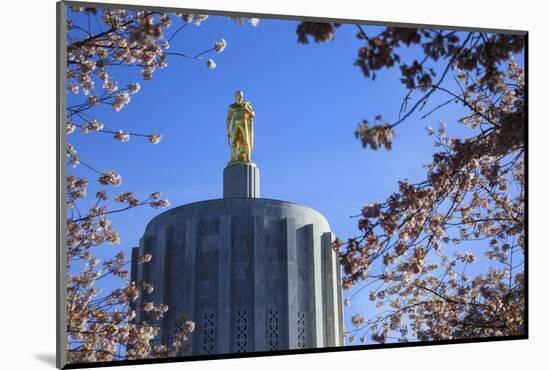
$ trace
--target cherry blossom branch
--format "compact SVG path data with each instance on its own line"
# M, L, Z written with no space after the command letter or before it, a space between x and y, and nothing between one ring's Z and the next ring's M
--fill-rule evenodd
M429 91L420 99L414 104L412 108L399 119L393 123L389 125L390 129L395 127L404 121L415 112L417 108L426 103L429 98L436 90L443 81L453 64L456 58L464 48L472 36L474 34L470 32L460 47L453 55L450 59L441 76L437 83L431 87Z
M85 216L81 218L74 220L70 220L70 222L78 223L79 222L86 221L92 218L103 216L110 214L119 213L130 209L145 205L153 204L156 202L147 200L140 203L136 205L130 205L126 207L119 209L104 212L92 215Z

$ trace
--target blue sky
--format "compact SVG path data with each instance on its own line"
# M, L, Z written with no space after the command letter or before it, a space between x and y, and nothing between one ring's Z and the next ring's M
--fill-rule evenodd
M261 197L295 202L314 208L327 218L334 233L342 239L358 235L355 219L349 216L359 214L362 205L383 200L397 189L397 181L407 178L412 182L423 180L424 173L421 164L429 162L434 150L432 141L423 130L426 125L437 127L440 119L448 123L450 133L462 134L455 122L465 111L453 103L421 121L417 113L397 128L393 150L364 150L353 132L363 117L371 120L379 113L390 122L397 118L402 99L407 92L399 81L400 73L397 68L379 72L375 81L363 77L359 67L352 66L361 42L355 38L355 25L344 25L338 29L335 40L329 43L302 45L296 42L296 21L262 19L256 28L249 23L240 26L225 17L211 17L200 26L186 26L171 42L170 51L196 55L223 37L227 42L227 48L222 54L208 54L218 66L210 71L202 60L192 60L170 55L167 68L156 71L151 81L143 81L137 68L111 67L110 74L123 86L129 82L140 82L142 91L132 96L132 102L118 114L108 107L97 108L93 115L110 128L143 133L160 133L164 137L159 145L149 144L146 139L134 137L127 143L118 143L111 135L96 133L83 135L76 132L69 137L85 162L100 170L115 169L121 173L124 182L116 191L133 191L138 198L159 190L170 202L172 207L197 201L222 197L222 171L230 156L225 134L227 107L232 102L236 90L244 90L246 99L251 101L256 112L253 160L261 170ZM127 251L138 244L147 222L161 211L143 207L112 216L113 227L121 234L122 242L119 246L103 246L95 253L102 258L112 256L120 249ZM368 289L364 301L358 300L346 313L346 320L367 301ZM403 59L420 57L420 53L402 49ZM92 179L94 174L80 167L73 171ZM92 180L88 193L93 194L101 187ZM446 98L435 96L429 104L432 108ZM376 34L381 28L366 26L367 34ZM170 36L180 23L177 19L166 34ZM69 94L69 104L80 101L83 96L74 97ZM104 286L119 284L116 280L103 282ZM84 22L80 16L73 19Z

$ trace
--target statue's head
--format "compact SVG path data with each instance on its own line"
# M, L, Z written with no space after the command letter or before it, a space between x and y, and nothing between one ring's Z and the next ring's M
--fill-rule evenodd
M240 90L235 92L235 98L238 103L242 102L244 95L243 91Z

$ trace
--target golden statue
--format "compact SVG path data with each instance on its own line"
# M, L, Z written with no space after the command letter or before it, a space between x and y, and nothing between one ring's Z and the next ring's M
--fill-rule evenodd
M231 162L251 162L251 152L253 148L253 122L255 114L249 101L243 101L244 92L240 91L235 92L235 102L229 106L227 121L227 133L229 144L231 148Z

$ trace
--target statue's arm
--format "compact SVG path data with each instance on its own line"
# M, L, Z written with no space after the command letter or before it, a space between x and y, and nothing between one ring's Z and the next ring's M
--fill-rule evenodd
M255 114L252 108L251 102L247 102L246 105L246 109L249 114L248 127L249 137L251 150L253 148L254 136L254 122Z
M230 106L228 110L227 121L227 135L230 136L230 129L232 120L233 112L232 108Z
M252 104L248 101L246 103L246 109L248 113L249 113L251 117L254 117L255 115L255 113L252 108Z

